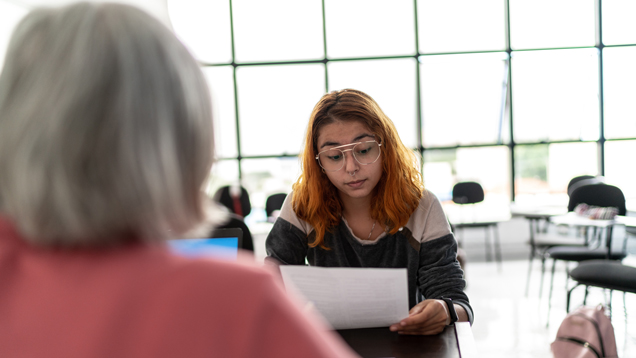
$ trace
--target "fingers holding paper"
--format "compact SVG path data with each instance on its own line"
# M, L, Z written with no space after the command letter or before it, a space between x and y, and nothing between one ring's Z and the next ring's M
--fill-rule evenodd
M390 331L395 331L401 334L414 335L434 335L442 332L444 328L450 321L450 317L447 311L446 302L439 300L429 299L421 302L413 307L409 312L409 316L397 323L390 326Z

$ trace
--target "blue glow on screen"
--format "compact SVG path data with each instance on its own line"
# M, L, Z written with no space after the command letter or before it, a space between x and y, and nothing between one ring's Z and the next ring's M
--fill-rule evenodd
M186 239L170 240L168 243L172 251L181 256L194 257L213 257L232 260L237 258L238 250L238 238L210 238L206 239Z

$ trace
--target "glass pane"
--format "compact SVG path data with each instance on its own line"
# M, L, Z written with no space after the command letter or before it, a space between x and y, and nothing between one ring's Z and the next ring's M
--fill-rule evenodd
M432 191L440 199L451 222L505 219L509 217L510 188L509 177L509 152L507 147L502 146L494 147L470 148L462 148L446 150L425 150L424 155L424 180L426 188ZM456 182L474 181L479 183L483 188L485 196L484 201L469 207L452 203L452 189Z
M232 0L234 21L235 51L237 62L249 62L318 59L324 57L323 29L322 16L322 5L320 0L271 0L267 1L253 0Z
M511 45L513 49L531 48L593 46L595 42L595 7L594 0L509 0L510 8Z
M387 56L398 55L410 55L415 53L415 36L413 0L394 0L390 1L376 0L325 0L327 47L327 53L329 58Z
M568 202L567 185L572 178L582 175L596 175L598 171L597 167L598 159L596 143L563 143L532 145L519 145L515 147L515 202L530 205L559 205L566 206Z
M201 61L208 63L228 63L232 61L230 16L229 5L229 0L223 1L177 0L169 0L167 4L172 27L177 35L190 49L195 57Z
M636 63L636 47L622 47L618 48L605 48L603 53L604 87L604 112L605 138L617 138L636 137L636 109L634 106L634 98L636 98L636 69L633 64Z
M397 128L401 139L405 145L411 148L417 147L417 128L416 79L416 63L414 59L399 59L395 60L351 61L328 62L329 90L338 90L346 88L358 89L370 95L380 106L386 115L393 121Z
M215 134L215 146L217 151L216 156L220 158L234 157L238 156L238 150L236 138L235 101L234 91L233 70L232 66L224 66L222 67L208 67L202 68L211 88Z
M241 146L243 156L258 156L262 155L295 154L300 153L309 117L313 108L325 91L325 79L324 66L319 63L309 65L259 66L237 67L237 76L239 103Z
M505 1L497 0L460 0L450 1L428 0L418 0L417 5L418 16L419 48L420 52L425 53L491 50L505 50Z
M634 20L636 17L636 2L632 0L602 0L602 6L603 42L605 45L628 44L632 44L636 43L636 23Z
M252 211L246 219L246 223L249 225L256 223L266 221L265 203L268 196L277 193L287 193L291 192L291 188L300 175L300 167L298 158L294 157L286 157L282 158L254 159L246 159L242 161L242 172L243 176L242 183L250 195L250 200L252 207Z
M508 123L505 108L508 72L506 53L490 53L484 54L421 56L420 61L423 132L424 146L443 146L482 143L502 143L508 140Z
M206 193L212 197L220 187L235 184L239 182L238 165L238 161L234 160L220 160L213 164L210 177L206 187Z
M631 211L636 211L636 179L636 166L632 165L626 163L626 156L636 152L636 141L632 140L630 141L609 141L605 143L605 174L606 182L620 188L623 192L626 198L627 209Z
M0 68L1 70L4 62L5 54L12 33L14 28L22 18L27 13L27 9L16 5L12 3L0 0Z
M597 140L599 135L598 68L598 53L596 49L577 49L575 50L563 50L516 52L512 54L512 85L515 142L551 140Z

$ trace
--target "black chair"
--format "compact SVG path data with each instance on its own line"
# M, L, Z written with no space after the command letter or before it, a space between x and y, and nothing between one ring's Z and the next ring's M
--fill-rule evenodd
M495 250L495 257L500 266L502 261L498 230L498 221L478 222L468 222L453 223L452 225L458 232L466 228L475 228L484 227L486 235L485 237L486 257L487 262L492 260L491 256L490 231L492 229L493 235L493 239ZM460 205L475 204L483 201L485 196L482 186L476 182L460 182L455 184L452 191L452 198L453 202ZM458 244L461 248L462 244L459 234L458 237Z
M572 192L579 187L585 185L602 183L604 182L604 178L600 176L582 175L572 178L568 184L567 188L567 192L568 196L571 196Z
M269 196L266 200L265 207L268 222L274 222L277 216L273 212L280 210L286 198L287 194L283 193L276 193L278 194L273 194Z
M585 228L585 239L588 246L578 247L554 247L547 250L546 255L553 260L551 273L550 290L548 300L548 315L550 310L550 303L553 286L553 282L556 263L559 260L566 262L566 271L569 275L568 262L579 262L598 259L620 261L626 257L625 241L621 252L612 252L611 248L612 244L612 226L605 228L605 235L596 228ZM601 183L595 183L578 187L572 192L568 206L568 210L571 211L579 204L584 203L591 206L608 207L614 207L618 209L618 215L626 215L625 198L621 190L614 186Z
M241 245L241 249L253 252L254 251L253 238L249 229L242 218L236 214L230 213L227 220L211 231L213 232L217 229L234 228L238 228L242 229L243 235Z
M539 214L535 215L527 215L526 218L529 222L530 228L530 236L528 243L530 246L529 265L526 285L525 296L528 295L530 279L532 270L532 263L535 257L541 258L541 276L539 290L539 297L542 296L545 269L546 251L551 248L561 246L581 247L586 245L586 241L581 238L571 237L560 235L551 234L547 233L550 220L550 215L544 215ZM593 184L604 182L602 177L587 175L583 175L572 178L567 185L567 189L568 197L577 188L584 185ZM544 226L542 230L540 226L542 221L544 221ZM567 211L572 211L572 208Z
M241 217L246 217L251 211L251 204L249 194L245 188L241 186L223 186L217 190L213 197L213 200L228 208L233 213Z
M583 304L586 304L589 287L597 287L610 290L610 297L608 306L611 320L612 311L611 307L612 297L612 292L615 290L623 292L623 304L626 312L625 297L626 292L636 293L636 267L626 266L619 262L604 260L591 260L589 261L581 262L578 266L569 273L570 278L577 282L575 286L568 290L566 306L567 312L569 312L571 294L574 289L581 285L585 285L585 294Z
M223 186L217 190L212 199L216 202L222 205L228 209L230 213L226 222L218 226L218 228L239 228L243 230L242 250L254 251L252 234L244 221L244 217L248 215L251 211L251 204L248 192L243 186Z

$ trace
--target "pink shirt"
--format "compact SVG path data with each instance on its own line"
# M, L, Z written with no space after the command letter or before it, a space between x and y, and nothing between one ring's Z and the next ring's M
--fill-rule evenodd
M164 248L144 245L131 245L108 250L68 250L37 248L25 242L6 218L0 217L0 357L310 357L352 357L356 356L340 338L317 321L307 317L286 294L274 276L254 264L178 258Z

